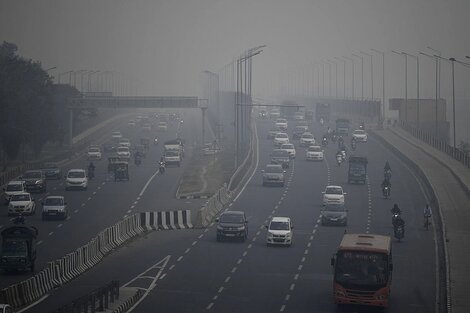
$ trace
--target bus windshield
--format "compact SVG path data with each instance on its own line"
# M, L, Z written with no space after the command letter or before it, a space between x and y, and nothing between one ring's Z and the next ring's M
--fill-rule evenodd
M386 254L360 251L340 251L337 256L335 274L335 281L347 288L356 287L378 287L385 286L388 281L388 258Z
M4 239L3 244L2 251L4 256L26 256L28 255L27 244L25 240L17 239Z

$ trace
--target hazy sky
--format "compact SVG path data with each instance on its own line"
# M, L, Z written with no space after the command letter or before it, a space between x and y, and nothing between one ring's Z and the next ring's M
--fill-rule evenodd
M140 91L148 95L198 95L200 87L199 75L202 70L218 71L245 49L262 44L268 45L264 52L255 58L255 93L270 85L277 84L281 73L288 72L295 76L314 62L373 48L389 52L393 49L416 53L420 50L430 52L425 46L431 46L442 51L445 56L453 56L463 61L470 52L469 32L470 28L470 0L164 0L0 0L0 39L16 43L23 55L41 61L45 67L59 67L51 74L76 69L116 70L140 79ZM402 92L403 59L388 52L386 64L390 69L387 84L387 96L400 96ZM422 60L422 95L433 98L433 61ZM376 56L374 75L381 77L380 59ZM468 68L459 82L468 86ZM409 77L413 77L414 64L411 59ZM375 93L379 93L381 81L377 80ZM460 92L463 98L469 96L464 93L463 84ZM413 87L414 79L410 78L410 91ZM443 75L448 66L444 64ZM364 91L369 93L368 84ZM356 68L357 79L360 71Z

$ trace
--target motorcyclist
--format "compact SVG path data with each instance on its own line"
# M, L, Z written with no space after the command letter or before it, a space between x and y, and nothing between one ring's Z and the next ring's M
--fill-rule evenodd
M391 184L390 180L389 180L385 178L384 177L384 181L383 179L381 186L383 191L386 188L384 187L389 187L387 188L391 189Z
M395 214L400 215L401 213L401 211L397 204L395 203L391 210L391 213L395 215Z
M401 227L403 232L403 236L404 236L405 230L405 222L401 217L399 214L394 220L393 225L395 234L396 234L399 227Z
M338 165L339 167L343 159L343 154L340 149L336 154L336 158Z
M88 164L88 176L92 179L94 176L95 164L94 166L93 162L90 162L89 166Z
M154 141L154 145L157 145L158 144L158 140L157 136L155 136Z
M15 216L14 223L15 224L23 224L25 223L25 219L23 215L21 214L19 214L16 218Z
M139 151L137 151L134 156L134 160L136 165L139 165L141 162L142 157L142 153Z
M344 140L342 136L340 135L338 138L338 143L342 145L344 144Z
M389 171L391 171L391 168L389 163L388 160L387 160L384 167L384 172Z
M325 134L322 139L322 145L325 146L328 144L327 136Z
M432 210L430 206L428 205L430 204L426 204L426 206L425 206L423 211L424 221L424 226L426 226L426 220L427 218L431 218L432 216Z
M320 123L323 127L324 122L323 118L320 118Z

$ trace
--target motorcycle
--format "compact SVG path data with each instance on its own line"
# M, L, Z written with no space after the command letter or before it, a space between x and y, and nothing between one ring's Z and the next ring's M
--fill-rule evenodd
M383 196L386 200L387 199L390 197L391 191L390 187L386 186L383 189Z
M400 225L395 227L394 228L394 237L400 242L404 237L404 226Z
M336 157L336 159L338 166L340 166L343 160L343 159L342 155L338 154Z
M160 162L159 165L159 172L160 174L164 174L165 170L165 166L164 162Z
M13 222L18 225L20 224L24 224L25 223L25 219L24 216L22 216L21 214L16 217L15 218Z
M328 145L328 140L324 137L322 141L322 146L325 147Z
M154 140L154 145L158 145L158 138L155 137Z
M320 120L321 127L322 126L324 125L324 121L322 117Z
M333 143L336 143L337 139L337 136L336 135L332 135L331 139Z
M431 215L427 214L425 214L424 217L424 226L426 230L429 230L429 226L431 222L430 221Z
M94 177L94 168L90 167L88 169L88 177L91 181Z
M392 175L391 172L391 170L385 170L384 173L384 177L386 180L390 180Z
M394 212L396 213L392 213L392 224L395 228L396 221L398 218L399 216L400 218L400 213Z

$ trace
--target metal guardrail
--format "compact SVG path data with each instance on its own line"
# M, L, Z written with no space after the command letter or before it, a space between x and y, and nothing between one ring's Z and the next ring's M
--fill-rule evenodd
M86 295L76 299L72 301L72 303L65 305L60 308L56 310L52 311L52 313L89 313L102 312L109 308L110 303L113 303L114 301L119 299L119 281L114 280L109 283L103 287L94 290Z
M460 162L467 167L470 168L470 155L460 149L454 147L450 145L446 142L435 137L435 136L407 124L402 121L399 122L400 127L417 138L423 141Z

